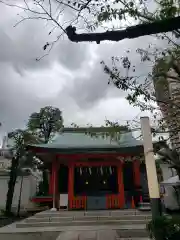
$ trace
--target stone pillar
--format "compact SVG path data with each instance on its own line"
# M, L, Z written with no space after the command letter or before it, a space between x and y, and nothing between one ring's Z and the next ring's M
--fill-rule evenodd
M141 126L143 138L144 147L144 151L146 167L148 184L150 198L151 202L152 218L155 219L157 217L162 215L161 203L160 196L159 186L158 182L157 173L154 155L153 148L151 131L150 122L148 117L141 117Z

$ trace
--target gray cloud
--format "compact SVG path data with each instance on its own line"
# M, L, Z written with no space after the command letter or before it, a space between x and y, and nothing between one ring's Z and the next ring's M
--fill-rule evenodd
M54 95L54 96L38 97L38 90L35 94L31 88L25 87L26 85L22 83L24 77L15 72L12 67L6 66L6 64L0 64L0 73L1 77L0 88L0 121L2 124L1 131L5 132L10 131L16 128L20 128L25 126L27 122L29 116L32 112L37 111L42 107L49 105L55 106L61 109L66 108L66 106L70 100L66 94L66 91L59 92L59 96ZM40 89L43 91L43 88Z
M98 56L98 59L94 61L93 66L91 67L86 65L85 72L82 76L76 76L73 81L73 85L71 87L71 93L73 97L81 108L90 108L99 101L106 98L108 94L113 92L113 97L115 93L119 95L120 90L118 90L113 86L109 86L108 83L107 75L103 72L103 69L100 63L100 59Z
M1 4L0 6L1 14L2 12L1 19L2 21L0 25L0 62L6 62L10 64L19 72L28 69L32 69L34 70L42 68L46 68L51 65L56 61L57 61L65 67L72 70L76 70L82 67L83 62L88 59L89 51L90 47L89 44L75 44L71 43L67 40L63 40L56 43L54 47L48 56L40 60L42 61L36 61L36 58L42 57L44 54L48 53L48 47L46 52L43 50L43 46L48 42L51 42L56 39L57 33L51 36L47 35L52 27L52 25L47 25L45 21L32 20L24 22L20 24L14 28L13 25L20 19L15 13L19 12L14 10L14 8L7 8ZM6 18L7 14L13 14L8 19Z
M81 44L73 43L68 40L64 40L59 42L57 47L54 49L53 53L56 52L58 52L58 54L57 58L62 65L66 68L72 71L74 70L78 71L77 70L82 68L85 61L87 61L90 59L91 55L90 49L91 49L89 44Z
M115 97L120 98L124 98L127 94L127 93L119 89L112 85L113 84L108 85L108 75L103 72L103 67L100 63L103 59L109 67L113 66L111 60L112 56L122 57L127 56L131 59L132 65L136 65L136 71L137 75L142 76L139 81L143 81L148 72L151 71L152 64L148 62L142 63L139 56L136 52L136 48L147 47L148 41L150 42L151 37L143 37L142 42L138 39L132 40L119 42L114 44L110 43L102 43L99 45L94 45L96 44L91 45L94 51L95 56L93 60L93 64L89 66L87 63L84 67L84 74L81 76L77 75L74 79L74 83L71 87L71 93L79 106L83 108L90 108L99 101L103 99ZM122 76L125 76L125 71L121 64L119 64L119 69ZM130 49L130 53L126 52Z
M148 38L142 42L138 40L140 39L111 44L109 43L103 43L99 45L93 44L80 44L72 43L67 40L63 40L58 42L48 56L38 62L34 60L45 53L42 48L46 42L54 39L54 36L48 36L48 32L49 26L45 26L44 22L38 21L30 21L22 24L15 28L12 27L16 20L16 10L0 5L0 73L1 77L0 82L0 120L3 124L1 131L8 131L18 127L24 126L30 114L34 111L38 111L40 107L47 105L51 105L59 107L63 112L64 117L67 124L74 122L81 124L92 123L97 124L101 124L106 117L116 121L119 118L128 118L135 114L137 109L132 110L131 107L128 113L128 103L125 107L124 99L125 93L107 84L108 78L103 71L99 61L103 60L110 64L110 60L111 56L123 56L128 48L133 49L147 44ZM139 59L136 54L132 53L133 61L137 63ZM138 68L140 73L142 67L144 72L147 70L140 65Z

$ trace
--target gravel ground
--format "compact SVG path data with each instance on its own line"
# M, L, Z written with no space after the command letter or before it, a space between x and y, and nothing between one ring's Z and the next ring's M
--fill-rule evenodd
M26 217L6 217L0 216L0 227L2 227L10 224L16 221L19 221L24 219Z
M0 227L2 227L13 223L14 222L20 221L31 216L35 214L36 213L25 213L27 214L23 214L23 215L18 217L16 216L8 217L1 215L0 216Z

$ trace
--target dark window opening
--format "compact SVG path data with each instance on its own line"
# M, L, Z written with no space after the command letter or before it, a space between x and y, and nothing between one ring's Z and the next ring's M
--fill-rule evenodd
M124 186L124 190L127 191L132 191L134 188L134 182L133 169L133 165L130 161L130 163L125 163L123 167L123 172Z
M74 194L77 195L90 195L88 196L99 195L112 194L116 194L118 193L117 172L117 168L113 166L109 167L81 167L75 168L74 179Z
M124 185L125 199L125 203L128 208L131 207L131 203L132 197L134 194L134 181L133 166L132 162L126 162L125 164L124 162L123 169L123 175Z
M68 170L68 166L62 165L60 165L60 168L58 174L58 185L59 193L63 194L64 193L68 193L68 175L69 171Z

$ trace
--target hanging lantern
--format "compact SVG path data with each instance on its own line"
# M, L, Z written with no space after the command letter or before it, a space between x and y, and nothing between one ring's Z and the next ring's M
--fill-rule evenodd
M109 170L111 176L112 174L112 169L110 165Z
M92 172L91 167L89 167L89 173L91 176Z

